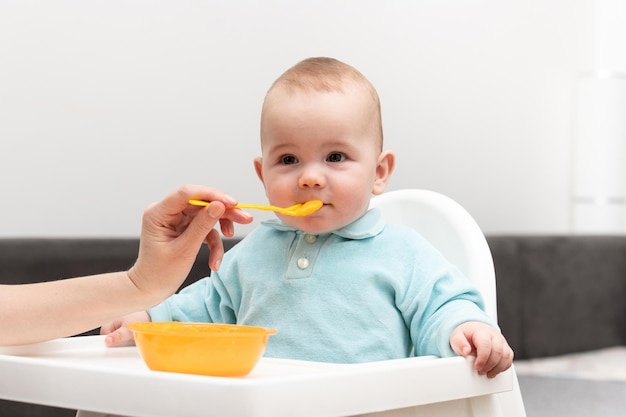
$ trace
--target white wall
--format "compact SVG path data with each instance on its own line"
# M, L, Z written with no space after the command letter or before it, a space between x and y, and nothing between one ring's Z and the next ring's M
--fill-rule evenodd
M438 190L456 199L472 213L486 233L567 233L569 229L570 155L573 83L576 75L593 64L593 0L365 1L361 0L298 2L288 0L192 1L117 0L97 1L66 0L50 1L0 1L0 237L56 236L121 237L138 235L143 207L184 183L203 183L223 188L244 202L264 202L264 195L251 164L258 151L258 117L264 93L276 76L302 58L320 55L333 56L356 66L376 85L382 100L386 147L397 151L399 164L389 189L414 187Z

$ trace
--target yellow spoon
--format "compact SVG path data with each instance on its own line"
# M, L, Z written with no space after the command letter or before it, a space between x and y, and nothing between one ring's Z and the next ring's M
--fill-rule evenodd
M306 216L318 210L323 206L323 202L319 200L313 200L301 203L285 208L267 205L247 204L237 204L234 208L242 208L264 210L272 211L291 216ZM206 206L210 203L205 201L191 199L188 203L198 206Z

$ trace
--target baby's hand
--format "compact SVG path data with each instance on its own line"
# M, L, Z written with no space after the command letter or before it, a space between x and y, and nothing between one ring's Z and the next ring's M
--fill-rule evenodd
M484 323L476 322L467 322L458 326L451 335L450 340L450 344L453 350L459 355L465 357L472 354L476 356L474 366L477 372L481 375L486 375L490 378L494 378L497 374L506 370L512 365L514 354L503 335L496 329Z
M107 335L105 339L105 344L111 347L115 346L128 345L134 342L134 333L125 327L125 326L132 323L141 322L148 322L152 320L146 311L139 311L122 317L112 322L102 326L100 332L103 335Z

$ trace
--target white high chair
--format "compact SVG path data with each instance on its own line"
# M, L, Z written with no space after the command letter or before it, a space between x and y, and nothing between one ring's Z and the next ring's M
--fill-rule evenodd
M436 248L452 263L474 282L484 296L487 313L497 321L495 271L492 257L486 239L476 222L466 210L452 199L436 192L416 189L406 189L387 192L372 198L369 207L380 209L386 222L406 225L416 230Z
M458 363L463 358L412 358L401 361L419 360L423 367L419 378L407 379L402 366L413 362L378 362L373 366L391 368L386 380L377 383L405 387L409 384L411 389L407 395L410 399L399 395L397 400L390 392L388 400L389 404L388 410L360 415L371 417L415 417L420 416L459 417L463 416L484 417L526 417L524 407L514 367L495 377L507 381L506 387L512 386L512 391L503 391L476 373L471 366L449 366ZM388 192L372 199L370 207L379 208L388 222L405 224L415 229L428 240L451 262L470 278L483 294L487 312L496 320L495 269L486 239L477 224L467 211L450 198L431 191L409 189ZM271 391L274 396L266 401L289 403L284 415L311 415L296 402L290 403L290 394ZM344 397L328 399L335 402L347 404L351 401L367 402L369 394L355 392L348 397L344 391ZM100 417L106 414L82 411L78 413L77 417ZM334 411L323 415L348 415L352 413ZM411 406L401 405L408 403L421 405ZM418 397L419 401L411 402Z
M485 237L478 225L469 213L460 205L448 197L432 191L415 189L403 189L384 193L371 199L370 208L379 208L387 222L407 225L415 229L444 255L449 261L457 266L477 287L483 295L486 312L497 321L496 282L493 260ZM526 417L525 411L515 371L513 366L510 370L513 380L513 391L477 397L453 398L423 407L415 407L392 416L413 416L422 415L420 409L424 409L428 416L487 416ZM445 375L452 383L456 379L454 375ZM459 410L464 410L465 414L459 414ZM468 403L463 406L458 403Z

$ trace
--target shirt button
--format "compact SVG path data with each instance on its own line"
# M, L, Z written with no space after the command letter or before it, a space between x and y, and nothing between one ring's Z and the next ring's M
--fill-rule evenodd
M310 264L308 259L303 257L304 258L300 258L297 260L297 264L298 268L303 270L309 267Z
M318 237L312 234L306 234L304 237L305 241L312 244L312 243L316 242L317 238Z

